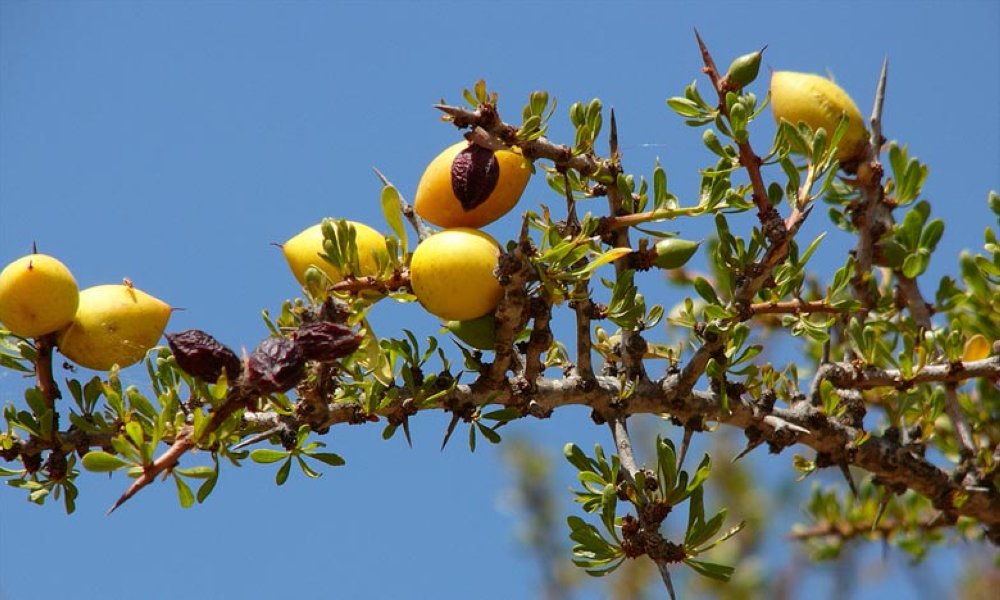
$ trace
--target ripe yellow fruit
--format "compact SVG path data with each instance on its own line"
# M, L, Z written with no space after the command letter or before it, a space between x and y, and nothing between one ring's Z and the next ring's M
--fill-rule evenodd
M300 284L305 285L305 272L310 266L314 266L326 274L333 284L342 281L345 277L338 269L322 258L324 237L322 231L322 224L317 224L304 230L287 241L281 247L290 268ZM377 231L362 223L347 221L355 228L359 263L362 275L377 275L377 264L374 253L378 251L386 252L385 237Z
M822 127L829 137L833 135L843 115L848 117L847 129L838 146L837 158L843 163L862 159L867 148L869 136L862 116L857 106L847 93L831 80L817 75L786 71L775 71L771 79L771 107L776 121L786 120L795 125L803 121L815 131Z
M428 165L419 182L414 201L414 209L419 216L433 224L445 228L465 227L476 228L482 227L498 219L510 211L518 202L532 173L531 163L517 152L506 150L494 151L463 141L444 150Z
M497 265L500 252L499 244L489 235L477 230L468 228L456 228L438 232L421 242L413 253L410 265L411 286L417 298L427 311L445 320L465 321L478 318L494 310L502 295L502 289L493 273Z
M6 266L0 274L0 323L14 334L24 337L38 337L58 331L71 322L77 309L79 293L76 281L67 267L57 259L43 254L31 254L18 259Z
M156 345L163 333L172 310L166 303L128 284L120 285L102 285L88 288L80 292L78 309L72 323L60 333L57 343L60 352L78 365L95 370L107 370L116 364L123 368L141 360L147 351Z

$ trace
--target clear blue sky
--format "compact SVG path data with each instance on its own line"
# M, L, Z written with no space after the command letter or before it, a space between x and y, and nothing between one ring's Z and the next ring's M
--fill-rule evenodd
M63 258L83 287L127 278L179 308L168 329L204 328L232 346L252 348L266 333L259 315L298 293L275 243L328 216L358 219L382 229L375 165L410 197L426 162L458 135L430 106L442 98L458 103L461 90L482 76L500 95L500 113L515 121L530 90L546 89L561 102L551 137L570 142L565 108L596 96L617 110L627 169L649 174L657 156L667 168L671 188L690 204L697 183L696 170L712 162L697 133L685 127L663 102L695 78L705 88L691 28L699 28L720 63L767 44L766 63L774 69L831 72L868 113L882 57L891 60L884 129L932 166L925 195L949 224L927 284L952 271L958 250L978 244L990 215L984 203L987 190L1000 188L998 3L992 2L781 3L419 2L279 3L245 2L0 2L0 264L25 254L36 240L41 251ZM170 482L149 488L109 519L103 514L127 481L85 473L77 513L68 518L56 504L36 508L16 490L0 489L0 599L119 598L341 597L362 599L531 597L537 577L513 534L516 518L501 500L510 482L495 449L483 446L473 456L458 442L438 452L446 418L423 414L414 421L415 449L378 437L382 427L338 427L324 440L349 463L312 482L296 474L282 489L273 486L273 466L225 467L218 489L205 505L182 511ZM584 411L565 411L549 421L511 426L556 454L565 441L611 443ZM376 317L382 335L408 327L421 336L437 332L437 324L416 307L385 304ZM24 383L16 375L1 373L0 402L19 401ZM539 177L530 187L523 202L558 204ZM802 235L833 229L820 210ZM765 118L753 135L766 148L774 126ZM497 237L510 237L516 217L488 227ZM771 469L789 469L789 454L757 463ZM831 244L832 258L818 266L833 266L844 252ZM947 577L951 568L945 556L934 566ZM572 475L563 469L559 488L569 487ZM670 306L678 297L653 298ZM138 369L125 378L141 383Z

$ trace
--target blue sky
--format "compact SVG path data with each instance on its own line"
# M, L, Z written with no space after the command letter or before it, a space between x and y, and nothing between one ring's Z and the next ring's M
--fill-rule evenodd
M383 230L375 165L410 198L427 160L459 137L430 106L442 98L459 103L461 90L483 77L500 95L500 113L515 122L530 90L546 89L560 101L550 137L571 142L566 108L596 96L617 110L626 169L649 175L658 156L667 169L671 189L689 204L698 183L696 171L712 162L696 131L688 129L663 103L695 78L706 87L691 29L699 28L720 64L766 44L765 63L773 69L830 72L868 114L882 56L891 61L884 132L903 141L932 168L924 194L948 226L926 284L932 291L940 274L954 272L958 250L981 244L982 229L992 219L984 201L988 190L1000 188L1000 128L996 100L1000 95L1000 9L995 2L792 3L408 2L282 3L248 2L0 2L0 263L26 254L33 241L69 265L82 287L129 279L177 308L168 330L203 328L233 347L253 347L266 333L259 314L299 292L275 246L326 215L361 220ZM530 598L536 574L513 534L517 520L502 500L510 481L495 449L483 446L472 456L459 442L438 452L446 418L422 414L414 421L415 449L379 439L380 427L338 427L324 441L349 462L314 482L295 475L282 489L274 487L272 466L225 468L218 489L205 505L181 511L170 482L146 490L109 519L103 513L126 484L125 478L83 475L77 513L67 518L58 506L35 507L14 490L0 488L0 598L169 598L184 590L188 597L479 598ZM544 450L556 455L564 442L611 444L605 430L593 427L585 411L564 411L550 421L517 423L510 429L536 438ZM417 308L386 303L374 317L383 336L407 326L421 336L437 332L437 322ZM14 374L0 373L0 402L19 400L24 383ZM521 204L560 203L538 177ZM833 267L846 251L833 235L816 267ZM760 150L767 147L774 125L764 118L752 132ZM817 211L802 236L833 230L822 211ZM512 216L486 228L497 237L510 237L518 220ZM788 469L790 454L756 461L763 469ZM685 237L702 236L701 225L678 223ZM664 305L679 301L676 290L659 285ZM947 576L952 566L945 554L934 566ZM559 489L570 486L572 475L563 468ZM142 383L138 369L125 379Z

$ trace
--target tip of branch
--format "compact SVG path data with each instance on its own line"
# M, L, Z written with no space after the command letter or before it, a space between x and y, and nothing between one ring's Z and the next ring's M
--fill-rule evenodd
M409 424L409 418L408 416L403 419L402 425L405 438L409 447L412 449L413 447L410 429Z
M460 417L458 412L453 413L444 438L441 447L441 451L443 451L447 444L457 425L458 421Z
M377 177L379 178L383 185L388 187L392 185L390 182L378 168L373 166L372 169Z
M855 500L858 500L860 498L859 493L852 474L851 473L847 464L841 463L839 467L848 484L852 494Z
M614 108L611 108L610 113L610 129L609 140L610 150L612 157L616 157L619 153L618 131Z

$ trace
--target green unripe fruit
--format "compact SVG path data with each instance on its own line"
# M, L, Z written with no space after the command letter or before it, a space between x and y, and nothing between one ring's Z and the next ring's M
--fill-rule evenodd
M738 57L732 62L727 72L726 77L738 87L742 88L754 81L758 75L762 57L762 50Z
M701 242L680 239L678 238L671 238L662 240L656 244L655 249L656 256L654 260L655 266L662 269L676 269L682 267L687 263L697 250Z
M493 350L496 342L496 321L493 314L488 314L476 319L461 321L450 321L446 323L446 328L459 339L474 348L481 350Z

